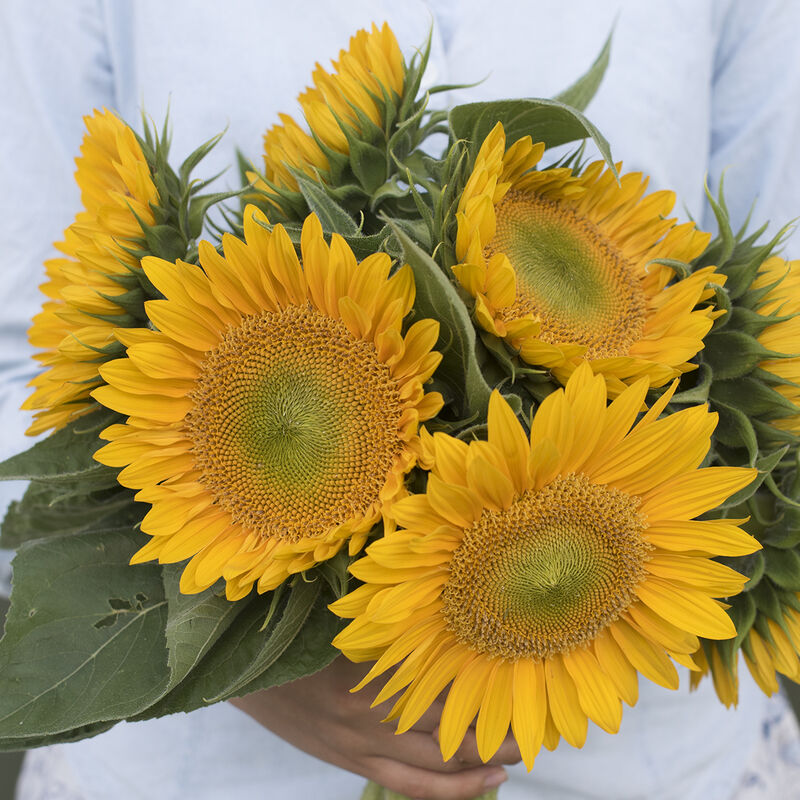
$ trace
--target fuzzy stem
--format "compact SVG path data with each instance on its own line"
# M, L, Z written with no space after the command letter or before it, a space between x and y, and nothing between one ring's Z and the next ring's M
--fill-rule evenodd
M369 781L362 794L360 800L410 800L412 799L387 789L374 782ZM497 800L499 792L495 789L476 797L475 800Z

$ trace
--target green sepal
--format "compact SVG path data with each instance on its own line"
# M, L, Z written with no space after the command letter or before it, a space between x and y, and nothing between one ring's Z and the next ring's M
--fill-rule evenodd
M501 366L503 370L510 378L513 384L520 376L547 375L547 370L538 369L523 363L505 341L481 329L478 333L481 341L486 350Z
M178 171L178 177L181 184L187 186L190 184L191 175L194 170L206 156L210 153L223 137L227 131L227 126L225 129L208 140L196 148L181 164Z
M188 245L186 237L174 227L166 224L149 226L141 222L147 248L150 254L171 262L181 259L186 253Z
M445 395L451 397L457 408L457 413L465 417L475 414L486 417L491 389L484 378L476 357L476 341L475 330L467 309L454 286L431 257L417 246L396 224L390 222L390 227L403 249L404 259L411 267L414 273L416 289L415 311L419 318L437 319L440 324L440 332L435 349L443 355L442 361L434 374L434 383L443 385Z
M47 737L83 726L115 720L135 714L157 699L170 679L163 631L167 609L158 566L129 567L130 558L140 543L140 535L120 529L38 540L22 546L14 560L14 584L4 638L0 642L0 739L46 741Z
M453 136L457 139L464 139L471 143L473 157L484 140L498 122L502 123L505 131L507 147L525 136L530 136L533 142L544 142L547 148L591 137L613 174L618 177L617 170L612 158L608 142L594 125L576 109L557 100L537 99L506 100L466 104L453 107L449 116Z
M732 509L752 497L765 480L780 462L786 452L786 446L777 450L759 455L753 465L759 472L752 482L738 491L717 507L721 509ZM728 463L739 467L743 462L742 458Z
M758 444L755 432L747 415L735 407L719 402L714 402L713 407L720 417L714 433L714 439L733 449L744 447L747 451L748 455L747 466L753 466L758 456Z
M708 365L701 362L696 370L694 370L683 377L679 386L679 390L674 394L670 401L670 405L676 404L681 405L695 405L707 403L713 375ZM692 384L688 385L691 380Z
M713 331L706 336L703 352L703 358L713 371L715 380L727 380L739 378L749 374L760 363L768 358L785 357L784 354L776 353L765 348L752 336L739 330L730 330L733 326L729 325L727 329L719 331Z
M729 324L731 328L757 338L764 330L772 325L787 321L795 315L780 316L777 313L768 315L762 314L752 309L739 305L732 308Z
M706 181L705 188L706 197L715 216L719 233L709 244L705 251L694 261L695 270L708 266L718 266L727 262L730 258L736 245L736 238L730 224L730 217L724 197L724 174L720 178L719 189L719 199L714 197Z
M407 197L410 193L412 187L401 185L396 177L394 177L386 182L375 190L371 195L369 205L370 211L374 212L387 200L402 198Z
M666 266L672 269L675 277L678 281L686 279L691 274L692 270L689 264L686 262L675 259L667 258L657 258L650 261L645 265L645 269L651 264L656 264Z
M195 195L187 205L186 217L184 224L188 232L190 241L199 238L202 233L208 211L213 207L226 200L240 195L242 191L227 191L201 195ZM181 258L185 258L185 254Z
M734 653L738 650L742 642L746 637L755 620L757 612L757 608L756 603L751 593L744 593L736 596L733 600L733 606L728 612L736 628L737 633L733 639L729 640L733 645L732 649Z
M753 589L752 595L757 607L757 611L770 617L776 622L782 624L782 606L779 596L770 580L765 579L760 581L758 586Z
M720 270L728 277L725 286L732 300L736 301L751 290L751 285L764 261L773 254L786 236L786 228L783 228L770 240L764 244L755 247L742 245L735 249L744 251L740 257L735 250L734 257L729 264L720 262Z
M613 27L601 50L587 72L570 86L558 94L555 99L578 110L583 111L595 95L604 77L609 63L613 36Z
M765 564L765 574L778 586L789 591L800 591L800 555L792 549L780 549L764 546Z
M791 402L777 392L751 376L744 376L734 380L723 380L715 381L710 392L711 399L739 409L749 415L773 420L798 415L798 408Z
M800 516L796 513L790 517L788 509L784 514L782 519L776 524L770 527L762 539L762 543L781 550L794 548L800 545Z
M762 551L759 550L754 553L742 556L733 556L719 557L716 560L730 567L743 575L747 576L748 580L741 591L745 593L752 591L758 586L764 574L765 563Z
M756 419L752 419L751 421L760 441L770 446L787 445L798 445L800 442L800 437L790 431L778 428L766 422Z
M144 308L145 295L141 288L138 287L120 294L110 295L100 293L100 296L121 308L129 315L143 320L146 319Z
M354 236L359 234L359 227L345 209L332 198L324 186L293 169L293 174L310 211L317 215L324 231L344 235Z

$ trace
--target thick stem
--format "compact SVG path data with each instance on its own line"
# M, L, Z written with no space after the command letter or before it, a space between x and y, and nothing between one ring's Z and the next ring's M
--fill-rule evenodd
M376 783L369 781L362 794L360 800L412 800L404 795L388 790ZM475 800L497 800L498 796L498 790L494 789L475 798Z

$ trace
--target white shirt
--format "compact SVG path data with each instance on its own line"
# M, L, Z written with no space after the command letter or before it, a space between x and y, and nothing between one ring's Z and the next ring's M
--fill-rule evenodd
M295 96L309 82L312 63L333 58L356 28L387 18L407 54L425 38L432 17L418 0L272 3L230 0L224 5L183 0L81 0L68 3L7 0L0 8L0 81L5 99L0 107L0 268L5 296L0 331L0 457L26 448L24 415L15 411L28 392L22 384L34 372L23 334L40 305L41 264L79 207L72 162L83 134L81 116L105 104L136 126L141 106L159 123L170 105L175 163L228 124L226 139L201 168L205 176L232 163L235 145L257 160L263 132L281 111L296 112ZM452 93L454 101L520 96L549 96L566 87L588 67L617 19L612 59L606 80L588 111L628 170L640 169L652 175L651 188L673 188L694 218L710 224L702 193L704 174L715 188L724 169L733 220L741 224L756 193L760 198L755 217L783 224L800 211L800 187L796 175L796 144L800 130L800 3L681 0L655 3L614 0L539 0L535 2L430 0L436 16L430 83L487 80L479 86ZM586 747L579 753L563 743L555 753L542 752L531 776L519 765L501 791L501 800L647 799L728 800L755 744L766 700L744 674L739 711L728 712L719 704L708 681L690 697L685 673L679 692L664 691L641 678L639 705L625 711L620 734L611 737L591 725ZM257 797L318 797L353 800L359 796L364 780L302 754L226 703L194 713L118 727L97 738L53 749L79 797L94 800L139 798L226 797L253 791Z

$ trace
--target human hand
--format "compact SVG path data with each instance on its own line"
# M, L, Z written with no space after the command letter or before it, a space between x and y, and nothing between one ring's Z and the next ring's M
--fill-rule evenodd
M375 681L355 694L348 691L361 680L371 665L357 665L340 656L329 667L309 677L229 701L280 737L313 756L363 776L392 791L423 800L471 800L497 786L507 778L501 764L513 764L521 759L514 739L508 736L493 758L485 766L479 759L474 729L470 729L455 756L444 764L436 737L444 700L437 699L413 728L400 736L395 735L393 723L380 723L392 706L391 700L370 709L370 705L380 688L380 680Z

